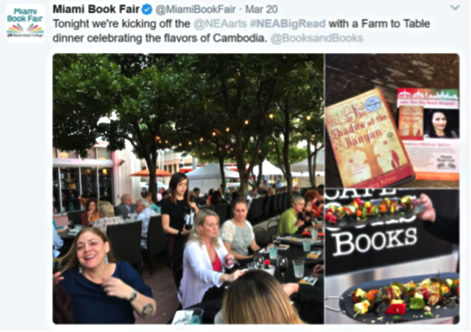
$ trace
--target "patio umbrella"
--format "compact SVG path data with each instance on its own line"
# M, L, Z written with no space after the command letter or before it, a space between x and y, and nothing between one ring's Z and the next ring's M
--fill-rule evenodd
M130 174L129 176L138 177L149 177L149 170L147 169ZM173 174L169 172L164 170L158 169L156 169L156 176L159 177L168 177L172 175Z

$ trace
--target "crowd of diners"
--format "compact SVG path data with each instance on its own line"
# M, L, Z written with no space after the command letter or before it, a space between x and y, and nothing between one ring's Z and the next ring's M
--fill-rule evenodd
M248 197L240 197L236 188L224 195L221 189L211 190L203 197L197 187L190 192L188 179L183 173L176 173L170 179L168 192L159 193L157 202L153 202L151 193L143 193L143 198L133 202L130 194L123 194L119 205L114 207L109 203L89 198L85 203L86 208L82 216L82 228L67 253L58 256L60 243L54 243L54 321L58 323L131 324L135 322L134 313L144 318L154 315L158 310L150 288L144 283L140 275L126 262L116 262L112 253L112 244L105 233L108 226L124 222L131 217L142 222L142 236L146 238L149 221L152 216L161 215L162 226L167 238L167 260L173 269L182 268L182 274L178 286L178 298L183 309L212 299L223 298L222 322L233 324L290 324L303 323L296 311L290 304L289 296L300 289L298 284L280 284L274 277L262 271L245 272L234 268L234 261L252 258L252 253L260 249L255 240L252 224L246 219L251 200L260 196L270 195L286 190L277 183L268 189L264 183L260 188L251 190ZM281 215L279 226L279 235L292 234L316 217L323 211L323 190L317 190L308 190L303 197L295 195L290 208ZM214 211L215 207L224 202L231 203L233 218L222 222ZM194 218L191 227L184 227L190 214Z

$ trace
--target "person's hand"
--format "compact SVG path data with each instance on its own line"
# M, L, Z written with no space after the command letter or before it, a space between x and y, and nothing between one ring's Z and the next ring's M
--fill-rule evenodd
M61 272L57 272L53 274L53 280L54 284L59 284L63 279L64 281L64 277L61 274Z
M194 209L195 209L196 212L198 210L198 208L195 202L190 202L190 206Z
M128 300L130 298L132 291L133 293L133 288L128 285L125 283L120 279L113 277L110 278L103 281L102 286L105 292L108 296L112 296Z
M183 229L181 233L181 235L184 235L185 236L189 234L191 230L192 229L188 229L184 228Z
M236 280L241 276L243 275L245 271L241 270L237 270L230 274L228 275L227 282L232 282Z
M425 211L418 215L417 217L423 220L429 221L430 222L434 222L436 218L436 212L433 206L433 203L431 199L425 194L421 194L419 199L419 203L422 203L425 207Z
M298 292L299 290L299 284L297 283L287 283L282 285L284 292L289 296L290 296L294 293Z
M296 225L298 228L304 225L304 221L301 219L299 219L296 224Z
M234 265L234 261L235 259L233 255L231 254L227 254L224 258L225 265L230 266Z
M324 272L324 265L322 264L319 264L315 265L315 266L313 270L313 275L316 277L320 277L318 276Z

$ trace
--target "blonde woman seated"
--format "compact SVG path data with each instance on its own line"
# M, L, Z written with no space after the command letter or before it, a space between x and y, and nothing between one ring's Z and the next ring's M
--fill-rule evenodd
M221 229L221 237L226 248L237 260L246 259L253 257L249 253L248 248L250 247L254 252L260 249L255 240L253 229L250 223L246 218L248 211L248 206L245 199L237 199L233 205L233 213L234 217L224 223Z
M123 223L124 223L124 221L121 216L114 216L114 208L111 203L110 203L106 201L100 201L98 204L98 210L100 217L101 218L94 222L93 227L99 228L102 232L106 234L107 226L112 225Z
M272 276L265 271L251 270L246 273L235 282L231 284L224 294L222 313L222 320L223 324L303 324L296 311L291 304L288 296L283 289L282 285Z
M230 268L233 264L233 256L229 254L222 242L218 237L219 233L219 220L217 215L213 210L205 209L198 212L186 246L184 250L183 267L183 276L181 282L178 296L183 308L202 302L206 292L210 290L213 298L216 293L221 297L223 292L222 284L225 282L232 282L242 275L243 271L237 270L231 274L224 273L224 267Z

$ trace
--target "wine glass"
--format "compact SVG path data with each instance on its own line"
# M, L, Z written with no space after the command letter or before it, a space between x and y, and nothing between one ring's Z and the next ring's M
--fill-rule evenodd
M259 269L263 268L264 264L264 259L263 255L259 254L255 254L257 255L254 255L254 263L256 268Z
M285 281L285 272L287 272L289 268L289 261L287 257L281 255L277 257L277 266L281 273L283 284Z

